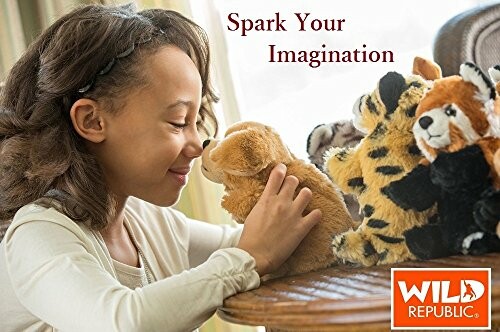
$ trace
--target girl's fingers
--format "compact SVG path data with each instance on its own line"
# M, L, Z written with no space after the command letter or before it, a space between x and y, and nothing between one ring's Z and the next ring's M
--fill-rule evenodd
M306 233L303 235L305 236L312 228L313 227L320 222L322 217L322 213L320 209L315 209L308 214L304 217L302 219L302 223L306 230Z
M266 195L277 195L279 192L285 178L286 174L286 167L285 165L280 163L275 166L271 172L267 183L263 192L263 196Z
M285 195L286 198L293 199L295 191L296 190L299 183L299 180L294 176L287 176L284 181L280 191L278 192L281 194Z
M310 189L308 188L302 188L295 199L292 205L300 211L303 211L307 206L311 200L312 198L312 193Z

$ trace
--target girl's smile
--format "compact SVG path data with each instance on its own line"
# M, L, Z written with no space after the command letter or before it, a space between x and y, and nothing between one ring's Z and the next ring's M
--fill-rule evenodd
M182 186L183 186L187 183L188 175L189 171L190 173L190 168L189 166L187 167L182 167L172 168L168 170L167 174L171 177L175 179Z

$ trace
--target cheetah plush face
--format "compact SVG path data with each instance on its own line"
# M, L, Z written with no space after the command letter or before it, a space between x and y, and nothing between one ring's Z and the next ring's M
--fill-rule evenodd
M413 132L419 147L429 161L433 161L440 151L453 152L473 143L488 132L490 126L487 117L487 113L492 111L496 94L492 83L474 64L466 63L461 66L460 76L452 76L435 81L433 87L423 97L416 111L417 119L413 127Z

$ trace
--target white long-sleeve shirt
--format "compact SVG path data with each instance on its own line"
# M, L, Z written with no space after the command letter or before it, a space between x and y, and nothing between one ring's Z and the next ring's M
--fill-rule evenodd
M53 208L47 209L33 204L20 208L0 245L0 331L48 331L52 330L71 331L192 331L208 319L225 298L238 292L258 287L260 280L255 268L255 261L247 252L234 248L241 234L241 228L216 226L193 220L170 208L160 208L135 198L129 198L125 211L125 220L148 264L155 282L133 290L118 282L113 262L100 234L80 223L76 223Z

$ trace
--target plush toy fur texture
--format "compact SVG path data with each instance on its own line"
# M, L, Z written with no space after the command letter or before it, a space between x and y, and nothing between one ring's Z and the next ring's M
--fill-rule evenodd
M416 112L418 119L413 128L417 143L427 159L404 178L391 184L384 192L402 208L417 211L428 208L437 202L439 219L437 223L414 228L405 233L408 245L417 257L425 259L446 256L452 254L480 254L490 251L500 251L500 241L488 222L482 225L473 217L474 205L483 198L492 198L486 194L493 187L498 187L498 174L493 165L493 156L500 147L500 139L491 136L491 126L488 118L495 112L496 93L492 83L476 66L470 63L461 65L460 76L452 76L437 80L421 101ZM479 218L490 222L499 206L487 201L486 207L477 206Z
M400 178L415 167L422 156L415 142L411 129L415 121L415 110L425 91L430 87L430 82L415 74L405 78L400 73L390 72L380 79L378 86L371 94L362 96L354 107L355 118L354 123L357 128L368 134L356 148L335 148L330 151L326 163L326 169L331 178L345 192L355 194L362 208L364 219L358 229L348 231L333 238L333 250L336 255L347 261L367 266L399 262L415 258L406 245L403 232L417 225L426 224L433 213L431 210L421 212L407 211L396 205L381 192L391 182ZM428 61L420 61L414 67L429 66ZM427 72L424 67L418 72Z
M500 187L491 186L481 194L481 199L475 203L473 213L474 219L480 228L485 232L496 234L499 239L500 237ZM494 165L497 174L500 174L500 149L495 153L494 160Z
M324 156L327 151L334 147L353 147L357 145L365 135L360 131L354 127L352 121L345 120L341 120L333 123L319 125L314 128L309 135L307 141L307 151L310 161L315 164L318 169L324 172ZM343 197L349 212L354 221L359 222L362 220L362 215L360 211L360 206L354 195L347 194L343 193Z
M314 166L294 157L282 141L277 132L270 127L256 122L241 122L231 126L226 132L224 138L220 140L205 141L202 156L202 172L209 179L217 183L222 183L225 187L225 195L222 202L222 207L230 213L238 223L243 223L263 192L271 171L279 162L287 165L287 175L295 175L299 180L299 186L296 193L304 187L311 189L313 196L304 213L306 214L315 209L319 208L322 212L322 221L311 230L291 256L272 277L297 274L328 267L337 261L330 248L331 236L342 232L354 226L339 192L329 179Z

